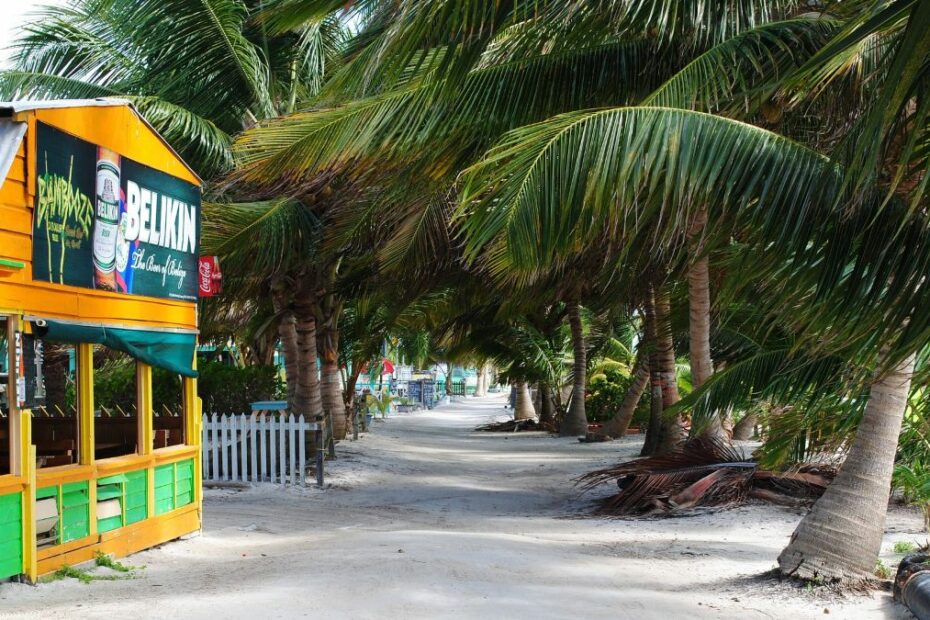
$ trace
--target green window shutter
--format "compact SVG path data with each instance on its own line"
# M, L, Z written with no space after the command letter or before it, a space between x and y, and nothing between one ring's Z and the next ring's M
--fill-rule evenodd
M22 493L0 496L0 578L6 578L21 574L23 570L22 548L23 544L22 533Z
M36 499L43 499L51 497L57 497L58 493L58 487L56 486L42 488L37 490L36 495Z
M175 506L179 507L193 503L193 478L194 464L193 460L189 460L180 462L176 464L176 477Z
M126 526L143 520L147 517L147 470L142 470L126 474L125 495L124 505Z
M62 485L61 490L61 496L62 500L60 504L61 516L61 543L67 542L89 536L89 485L87 481L83 481Z
M123 513L124 489L126 477L121 475L98 479L97 484L97 527L98 533L103 533L123 527Z
M158 515L169 512L175 508L175 464L169 464L161 466L155 468L155 514Z

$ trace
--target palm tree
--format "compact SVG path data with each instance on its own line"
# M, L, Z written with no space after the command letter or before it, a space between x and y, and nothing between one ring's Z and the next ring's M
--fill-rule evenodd
M14 68L0 73L0 95L8 99L116 97L130 99L143 115L205 179L230 168L232 159L229 149L233 135L257 121L295 110L298 104L319 91L322 81L335 68L344 35L339 22L331 15L319 15L290 32L273 31L255 19L263 4L260 0L142 0L135 2L116 0L78 0L65 6L47 7L25 26L23 36L14 43Z
M406 247L435 221L434 203L424 203L414 197L448 192L458 172L508 129L584 106L635 103L673 76L678 79L653 94L657 101L689 100L672 105L696 105L733 110L760 108L760 86L774 73L797 67L813 54L837 28L833 22L802 17L773 21L793 14L798 2L738 2L718 16L713 8L670 9L668 23L640 6L606 2L583 6L579 3L542 2L530 8L511 1L492 9L477 1L452 11L446 1L365 3L365 10L374 15L363 29L353 56L319 99L315 110L282 119L246 133L237 144L242 164L238 179L271 187L335 168L385 187L401 187L378 213L401 210L412 214L396 228L395 245ZM694 356L709 350L709 298L704 255L693 263L695 289L695 335ZM583 334L575 320L577 362L575 394L562 431L569 433L585 432ZM737 62L720 79L707 85L708 69L737 58ZM702 253L700 225L694 224L694 253ZM317 3L297 0L290 5L308 10ZM578 303L577 294L569 291L563 302ZM513 264L496 266L498 274L515 269ZM409 189L411 177L430 180ZM711 363L698 364L700 381ZM650 71L640 70L644 58L650 59ZM387 172L372 172L371 162ZM558 226L545 233L558 236ZM574 88L562 87L568 79Z
M252 124L293 110L320 91L323 82L337 67L346 33L334 10L307 16L298 27L282 29L260 17L265 4L260 0L145 0L137 2L114 0L78 0L65 7L49 7L25 28L25 34L16 44L15 68L0 73L0 94L6 98L120 97L131 100L140 112L206 179L228 171L232 167L231 137ZM316 369L316 317L313 304L306 304L308 286L300 278L306 267L294 264L297 256L309 253L307 242L314 239L306 207L278 199L270 201L254 201L235 206L213 204L206 207L204 249L222 255L230 283L242 283L242 287L228 286L225 299L231 304L247 304L270 293L261 283L270 281L278 330L285 354L289 403L294 410L316 415L322 411ZM236 195L228 193L219 197L226 203Z

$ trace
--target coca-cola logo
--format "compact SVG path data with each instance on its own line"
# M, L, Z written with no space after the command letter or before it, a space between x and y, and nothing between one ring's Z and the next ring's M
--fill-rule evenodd
M207 297L216 295L221 293L222 289L222 275L217 257L212 256L210 257L201 257L199 263L199 285L201 297Z
M205 292L212 292L212 277L213 267L211 259L202 259L199 264L200 286L201 290Z

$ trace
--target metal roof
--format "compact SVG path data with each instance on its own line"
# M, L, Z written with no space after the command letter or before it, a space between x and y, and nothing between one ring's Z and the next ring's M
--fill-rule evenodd
M0 102L0 117L7 116L23 112L47 109L54 109L88 107L117 107L124 106L129 107L142 122L146 125L202 185L204 181L199 175L177 152L171 145L157 130L138 110L131 100L118 98L97 98L93 99L32 100L28 100L8 102Z
M15 158L27 128L26 123L18 122L14 122L7 119L0 119L0 184L5 179Z
M72 108L77 107L103 107L126 106L134 107L131 101L125 99L113 98L98 98L96 99L76 99L54 100L27 100L7 102L0 102L0 111L7 111L10 113L16 113L44 109Z

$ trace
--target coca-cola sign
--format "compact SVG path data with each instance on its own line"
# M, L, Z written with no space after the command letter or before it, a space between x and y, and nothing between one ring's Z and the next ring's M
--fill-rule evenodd
M209 297L217 295L222 292L222 274L219 266L219 262L217 256L211 256L207 257L200 257L199 266L199 293L200 297Z

